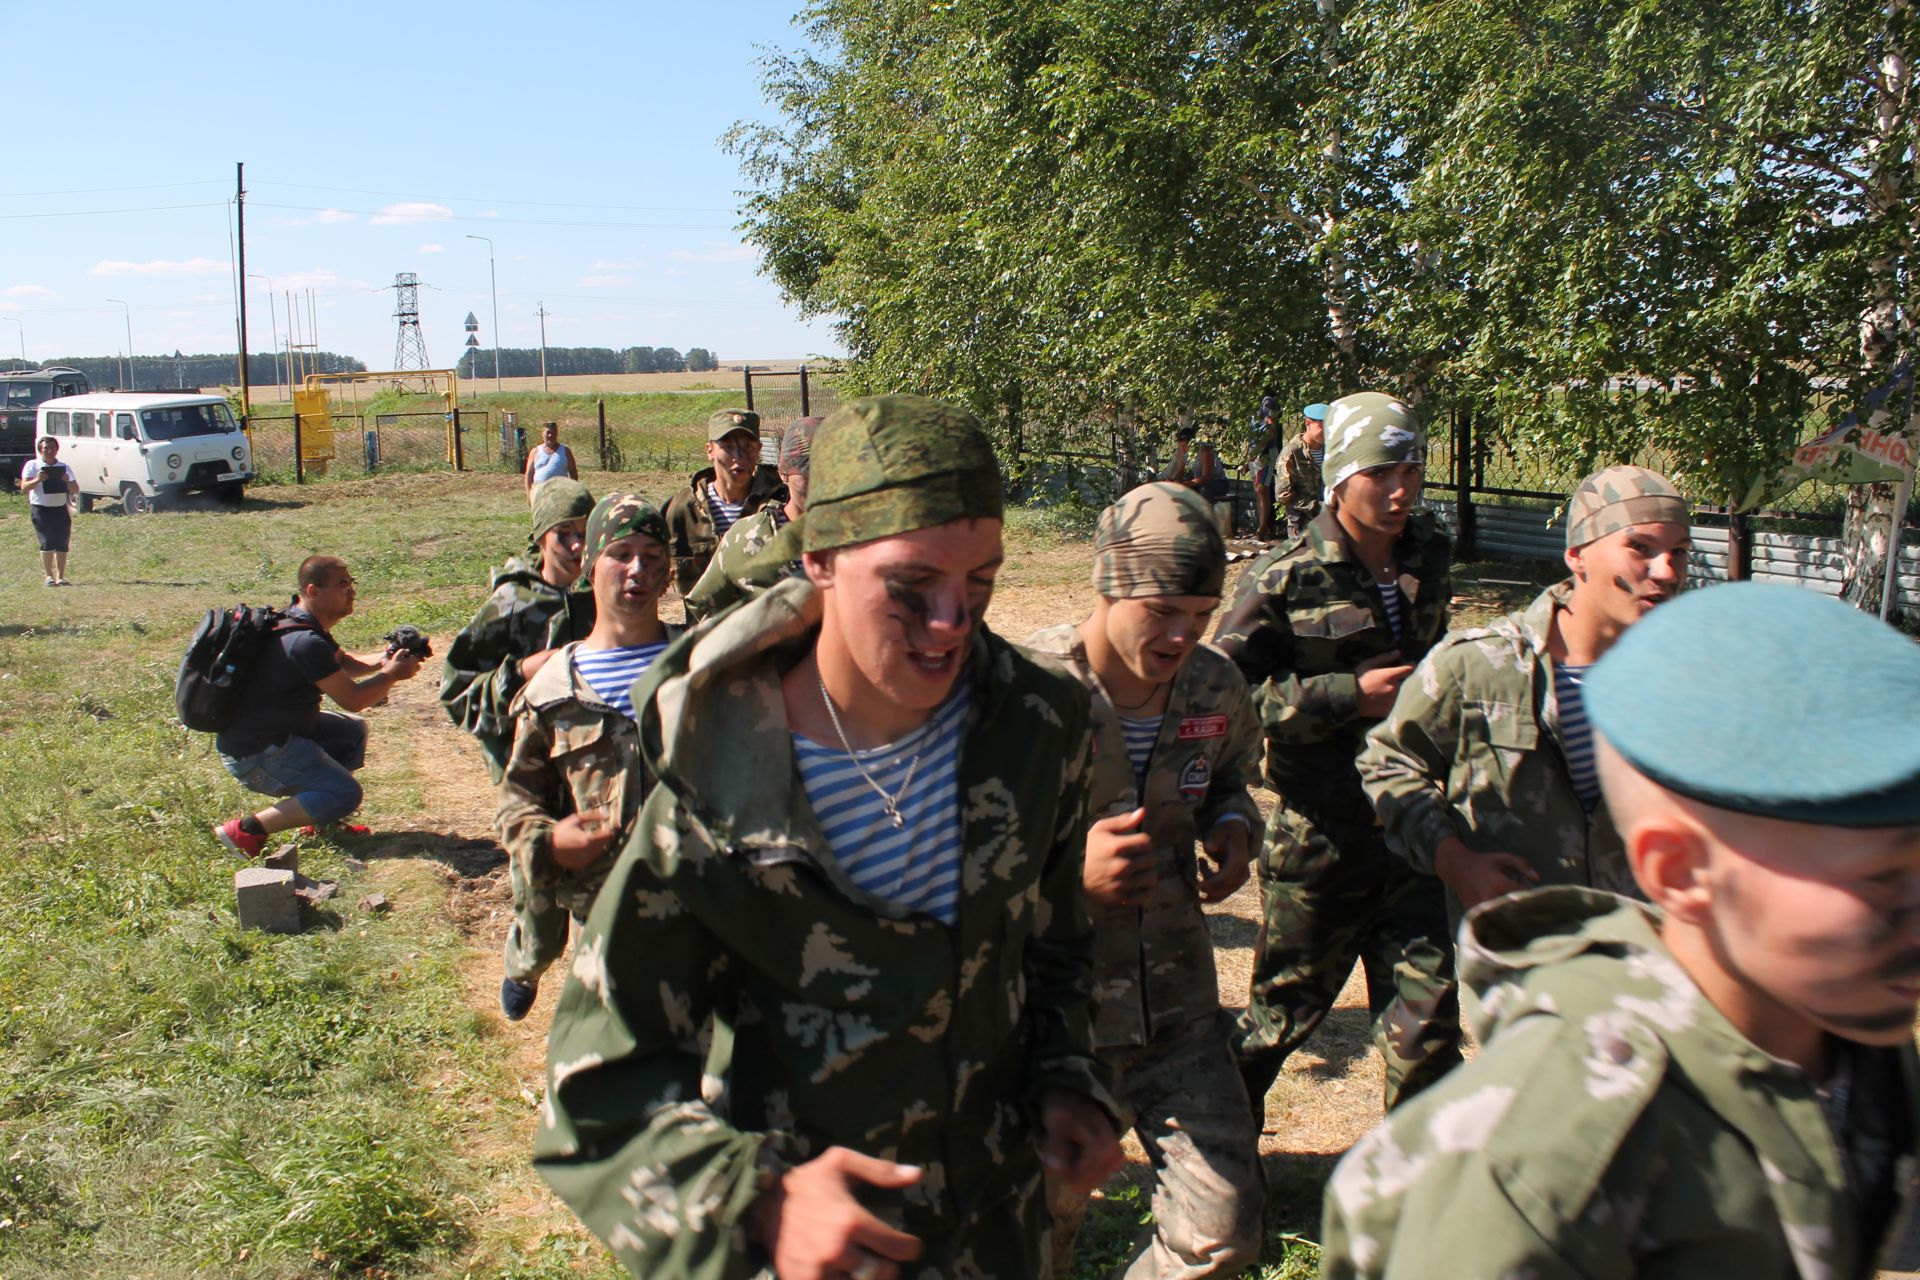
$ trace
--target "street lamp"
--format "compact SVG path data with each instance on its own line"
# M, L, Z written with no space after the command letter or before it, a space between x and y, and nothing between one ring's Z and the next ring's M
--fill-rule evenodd
M493 334L493 360L497 395L501 390L501 377L499 359L498 330L497 283L495 269L494 244L489 237L468 233L466 237L485 241L489 246L490 285L492 296Z
M10 316L0 317L14 323L18 326L20 331L19 338L20 342L21 360L24 366L27 362L26 353L24 343L24 325L19 319Z
M273 340L273 365L276 382L276 399L280 399L280 357L276 310L273 297L273 277L258 273L248 273L248 278L264 279L269 285L270 323Z
M133 352L131 342L130 309L127 303L123 300L110 298L106 301L115 302L122 306L125 316L127 344L126 349L127 362L126 380L129 385L124 389L131 390L138 389L131 385L134 379L132 368Z

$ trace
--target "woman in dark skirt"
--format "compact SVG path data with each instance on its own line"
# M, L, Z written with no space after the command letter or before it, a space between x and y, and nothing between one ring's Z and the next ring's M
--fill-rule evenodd
M77 498L77 480L70 467L58 460L59 440L44 436L38 443L38 456L25 464L20 473L18 485L29 497L31 520L41 554L46 587L70 585L65 575L70 540L72 508Z

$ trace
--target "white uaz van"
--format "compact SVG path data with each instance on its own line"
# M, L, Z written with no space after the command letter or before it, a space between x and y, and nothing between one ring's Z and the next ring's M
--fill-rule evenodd
M190 393L98 392L46 400L37 409L37 437L51 436L59 441L59 457L77 476L80 510L89 510L95 499L119 499L129 514L149 512L170 497L193 491L214 491L223 500L237 505L254 473L249 443L224 398Z

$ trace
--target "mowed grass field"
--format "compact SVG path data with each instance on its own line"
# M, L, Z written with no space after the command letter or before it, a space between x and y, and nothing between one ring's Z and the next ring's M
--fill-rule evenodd
M23 498L0 495L0 827L8 854L0 869L0 1277L368 1276L613 1277L606 1254L547 1193L527 1165L555 980L529 1022L509 1027L493 1005L508 898L480 759L434 704L438 662L371 712L365 838L301 839L301 871L341 887L297 937L239 930L230 881L238 865L208 830L252 801L222 770L209 737L184 731L172 718L172 678L188 634L210 605L284 602L301 558L322 550L346 556L359 582L359 611L337 630L349 649L370 651L394 624L414 623L444 643L484 599L488 569L524 543L526 503L513 474L436 472L253 489L242 508L78 517L68 589L43 588ZM1270 1108L1269 1173L1275 1188L1266 1279L1311 1275L1319 1186L1332 1159L1377 1113L1377 1075L1352 993L1310 1054L1301 1054ZM1086 512L1020 510L1009 515L1009 558L989 621L1010 637L1081 616L1088 604ZM1146 1210L1137 1162L1110 1190L1083 1237L1079 1277L1122 1257ZM1254 912L1249 890L1216 917L1223 995L1243 994ZM586 476L597 493L628 486L663 498L684 476L642 472ZM378 915L356 905L365 893L383 893L393 909ZM1527 591L1516 582L1481 601L1488 608Z

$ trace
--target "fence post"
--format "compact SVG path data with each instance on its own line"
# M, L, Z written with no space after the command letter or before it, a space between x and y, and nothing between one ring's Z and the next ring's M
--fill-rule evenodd
M1472 454L1474 446L1473 409L1456 407L1453 412L1452 470L1455 493L1455 556L1461 560L1474 558L1476 540L1475 513L1472 500L1473 484Z
M752 377L753 372L750 366L743 366L743 372L745 408L750 411L754 409Z
M460 412L456 403L453 413L454 457L455 472L464 471L464 458Z
M801 417L810 416L809 377L807 365L803 363L799 367L801 410Z
M598 445L601 466L601 470L610 470L608 456L606 417L604 399L597 399Z
M1727 582L1744 581L1751 579L1752 563L1752 539L1745 515L1737 512L1729 512L1728 522Z
M301 419L300 414L296 406L293 422L293 446L296 481L297 485L304 483L304 476Z

